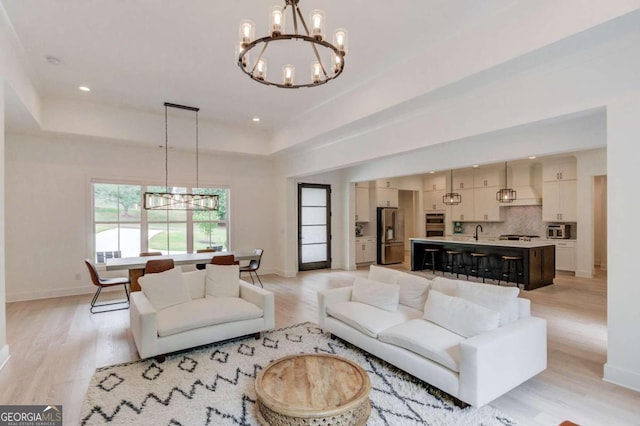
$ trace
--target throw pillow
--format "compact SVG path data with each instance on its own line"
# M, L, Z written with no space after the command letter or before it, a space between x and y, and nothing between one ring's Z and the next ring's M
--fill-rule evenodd
M189 289L184 282L180 268L172 268L172 269L159 273L145 275L139 278L139 282L143 292L157 311L175 305L192 301Z
M205 282L206 270L195 270L197 271L183 272L182 276L185 283L190 290L191 298L194 299L205 298Z
M430 281L426 278L407 273L398 272L396 282L400 288L399 303L403 305L411 307L418 310L423 311L427 297Z
M457 285L460 280L455 280L438 276L432 280L431 285L431 289L435 290L447 295L452 296L456 296Z
M371 265L370 267L368 279L376 282L390 284L396 284L397 271L390 269L374 265Z
M206 297L240 297L239 271L239 265L220 265L206 264Z
M429 293L425 307L424 314L425 319L441 326L453 332L465 337L471 337L497 328L500 314L498 312L473 303L461 298L449 296L432 289Z
M392 312L397 310L399 299L400 289L398 285L394 284L387 284L373 281L363 278L357 278L354 282L351 300L380 308Z
M517 297L520 290L514 287L499 287L494 285L475 283L460 282L457 287L456 296L500 313L499 325L502 326L519 319L519 309Z

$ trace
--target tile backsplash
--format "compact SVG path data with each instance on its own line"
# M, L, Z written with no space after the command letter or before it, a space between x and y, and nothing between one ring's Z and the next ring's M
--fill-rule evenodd
M535 235L545 238L547 222L542 221L542 206L514 206L512 207L501 207L504 211L504 222L483 222L481 223L467 222L462 223L463 233L468 234L473 234L477 224L481 224L483 228L483 234L488 235L516 234L525 235Z

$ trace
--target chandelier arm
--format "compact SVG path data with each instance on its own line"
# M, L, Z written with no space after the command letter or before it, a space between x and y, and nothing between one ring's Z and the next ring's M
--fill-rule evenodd
M292 4L292 13L294 25L294 33L297 34L298 34L298 27L297 25L296 10L299 14L299 8L295 5Z
M301 22L307 36L310 36L310 33L307 26L299 7L296 7L295 11L296 10ZM297 31L296 32L297 34Z
M253 67L251 71L251 74L253 74L258 63L261 59L269 43L268 41L266 42L265 42L263 47L262 48L258 57L255 62Z
M316 45L312 43L311 46L324 74L325 78L328 78L328 74L321 59L318 51ZM306 33L306 35L310 37L310 34L307 26L301 13L299 8L296 8L300 18L300 20L303 26Z

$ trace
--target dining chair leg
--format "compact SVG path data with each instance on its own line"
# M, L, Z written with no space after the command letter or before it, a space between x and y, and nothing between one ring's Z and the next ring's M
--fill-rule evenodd
M257 271L254 271L255 274L258 279L260 284L263 289L264 287L258 274Z
M96 313L100 313L114 311L118 310L129 309L130 305L130 301L129 292L127 288L127 284L124 284L126 297L126 300L122 300L113 302L103 303L98 304L97 302L98 298L101 293L102 287L98 287L98 288L92 299L90 307L90 311L92 314ZM124 306L112 309L98 310L94 310L95 308L99 308L112 305L122 305Z

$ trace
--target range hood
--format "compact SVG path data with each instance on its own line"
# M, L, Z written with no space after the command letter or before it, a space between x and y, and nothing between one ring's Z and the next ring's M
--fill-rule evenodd
M542 168L540 164L516 164L511 166L512 171L511 186L516 192L516 199L512 203L504 204L505 207L516 206L542 205Z

